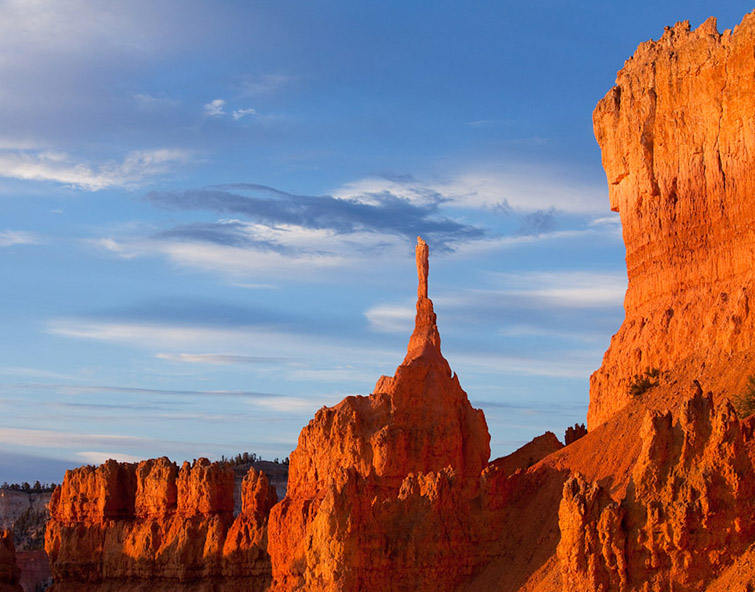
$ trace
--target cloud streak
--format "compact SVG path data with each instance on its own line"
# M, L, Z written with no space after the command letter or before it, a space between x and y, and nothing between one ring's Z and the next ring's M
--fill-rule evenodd
M172 171L177 167L187 164L191 160L189 152L179 149L133 150L121 161L112 160L96 165L77 162L68 154L59 152L5 150L0 151L0 176L24 180L43 181L50 181L72 186L89 191L98 191L116 187L123 188L137 186L143 182Z
M36 234L24 231L15 231L7 230L5 231L0 231L0 247L8 247L18 245L33 245L41 243L41 239Z
M446 207L478 209L503 212L512 211L526 213L556 211L578 215L604 213L609 208L604 184L593 184L573 179L560 171L532 165L524 165L516 169L482 169L463 172L443 178L424 180L412 177L400 178L370 177L345 184L333 192L334 196L341 199L361 201L367 203L383 194L390 194L416 204L425 204L442 201Z
M454 242L481 238L485 234L482 229L458 222L440 214L440 205L444 200L438 196L423 203L413 203L402 197L386 192L371 196L369 202L360 199L338 198L326 195L320 196L296 195L265 186L253 184L236 184L177 192L150 192L146 198L151 204L168 209L212 211L222 215L242 216L264 225L285 225L318 230L330 230L339 234L370 232L401 236L412 239L420 234L432 241L436 248L447 248ZM196 228L198 237L204 240L213 238L206 228ZM226 227L226 231L234 228Z

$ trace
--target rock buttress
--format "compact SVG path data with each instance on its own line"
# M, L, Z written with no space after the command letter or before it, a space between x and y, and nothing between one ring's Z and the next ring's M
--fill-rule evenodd
M628 275L624 323L613 338L599 370L591 378L588 429L593 430L629 402L628 386L648 368L676 372L687 380L698 377L715 395L740 392L755 369L755 320L749 301L755 291L755 275L752 271L755 249L755 126L755 54L755 13L746 16L736 29L719 34L712 17L692 32L687 21L667 29L659 40L642 43L617 76L616 84L597 106L592 117L607 177L611 208L621 214Z

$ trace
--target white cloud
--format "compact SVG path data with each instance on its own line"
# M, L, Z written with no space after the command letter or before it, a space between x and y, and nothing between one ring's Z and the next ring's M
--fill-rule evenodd
M489 277L499 286L488 289L469 289L437 293L433 297L436 307L443 310L447 318L465 318L477 314L489 315L491 311L523 311L528 309L569 310L609 308L621 306L628 283L624 274L575 271L553 272L490 273ZM364 314L373 330L386 333L408 334L413 327L414 307L408 302L404 304L379 304L368 309ZM552 332L545 332L539 327L530 327L525 334L520 327L519 332L511 327L509 336L536 335L552 337L557 336ZM592 341L580 333L568 334L562 332L561 337ZM504 329L498 334L506 334Z
M126 46L134 49L152 47L157 27L153 20L154 12L148 2L136 2L125 5L103 5L84 0L73 0L62 3L54 0L4 0L0 6L0 46L13 48L22 47L27 49L66 52L92 47Z
M111 237L86 239L85 243L127 259L138 257L160 255L167 257L178 265L215 273L220 273L237 278L250 276L257 277L263 272L268 278L277 277L289 278L292 271L307 277L316 277L325 270L353 267L362 264L366 250L379 249L385 258L407 253L406 244L401 237L368 232L339 233L329 229L314 229L301 226L283 224L272 226L235 220L224 220L220 222L231 225L241 245L216 243L188 238L128 239L118 240ZM242 243L248 238L249 246ZM254 244L268 245L260 248ZM269 287L268 283L260 287Z
M17 245L29 245L40 244L41 240L38 236L32 233L24 231L12 231L9 230L5 231L0 231L0 247L7 247Z
M380 178L367 178L345 184L333 192L334 197L372 203L376 202L374 196L387 192L415 203L431 203L441 199L445 207L468 208L490 210L498 209L528 212L553 209L572 214L586 214L609 211L607 191L603 183L590 184L570 177L562 171L528 165L523 165L515 170L485 169L464 172L442 179L422 179L400 180Z
M224 365L239 364L245 365L250 364L264 364L275 363L283 361L279 358L275 358L260 356L252 356L228 354L206 353L198 353L194 354L188 353L157 353L155 357L159 359L186 363L199 364Z
M526 272L490 275L499 278L500 283L507 286L501 291L508 295L519 297L524 301L531 301L534 305L567 308L586 308L619 306L623 301L627 286L627 279L625 274L578 271L560 271L556 272Z
M368 321L371 328L376 331L390 333L403 333L410 334L412 329L416 312L414 307L410 304L402 305L380 304L367 310L364 314Z
M0 443L23 446L65 448L74 448L82 446L128 447L153 445L154 440L132 436L105 434L94 434L38 429L0 427Z
M462 377L473 369L491 371L499 375L513 374L517 375L583 379L590 375L599 365L603 354L603 350L585 351L572 351L565 355L563 351L556 352L556 356L533 357L476 353L471 354L463 353L452 353L448 356L454 360L454 366Z
M209 348L232 353L223 356L232 356L238 360L254 358L279 367L282 361L309 360L315 351L318 355L318 363L338 365L344 360L358 356L382 367L396 362L396 352L350 342L340 337L331 337L279 330L264 326L241 326L230 328L180 324L105 321L70 318L48 320L47 331L59 336L110 343L123 344L153 352L162 359L173 361L208 361L200 357L192 359L185 356L203 356ZM184 350L180 353L170 353L177 346Z
M205 104L204 107L205 115L209 117L217 118L225 115L224 107L225 103L225 100L219 98L213 100L209 103Z
M26 180L51 181L73 186L90 191L96 191L110 188L135 186L149 179L166 174L178 166L188 163L191 155L186 151L179 149L157 149L149 150L131 151L122 161L109 161L96 165L75 162L69 155L60 152L0 151L0 176Z
M243 109L239 109L232 112L232 116L234 120L238 120L248 115L256 115L256 110L253 108L247 108Z
M120 462L128 462L132 463L144 460L143 456L132 455L119 452L82 451L76 453L76 456L81 459L87 464L98 465L105 463L108 459L113 459Z

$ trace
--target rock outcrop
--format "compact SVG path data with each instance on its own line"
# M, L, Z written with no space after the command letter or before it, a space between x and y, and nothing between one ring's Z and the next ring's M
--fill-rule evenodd
M234 519L234 471L226 465L203 459L178 467L166 458L143 461L138 464L109 461L98 467L87 466L67 472L62 485L55 490L50 505L51 517L46 534L45 548L50 558L56 590L153 590L210 590L266 590L271 578L271 566L266 550L266 528L268 511L277 499L265 476L251 468L244 481L241 513Z
M745 445L745 433L731 405L726 400L716 406L710 393L704 396L699 388L684 404L677 418L670 413L648 412L641 431L642 451L634 467L630 486L621 500L614 500L604 486L576 474L565 483L559 511L560 540L558 554L562 571L564 592L596 590L622 592L632 590L651 592L703 590L710 581L749 547L755 538L755 473Z
M416 322L405 359L393 377L380 377L372 395L348 397L333 408L322 408L301 432L296 450L290 456L288 496L271 511L269 551L273 561L274 590L411 590L449 589L474 570L480 560L475 545L475 516L467 509L480 494L480 475L490 456L489 435L483 413L473 408L440 350L440 340L432 302L427 296L428 246L418 238L417 265L419 280Z
M755 163L755 90L753 42L755 38L755 13L746 16L736 29L719 34L713 17L691 32L688 21L667 29L659 40L642 43L617 75L616 86L599 102L592 117L608 182L611 208L621 214L629 282L625 302L626 319L613 339L600 369L592 375L587 428L592 430L626 405L633 376L653 367L687 379L699 378L716 396L739 393L755 369L755 319L749 301L755 290L755 275L751 272L755 242L755 175L751 174Z

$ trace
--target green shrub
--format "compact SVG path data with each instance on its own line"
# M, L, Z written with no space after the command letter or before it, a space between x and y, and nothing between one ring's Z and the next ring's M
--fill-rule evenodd
M633 382L629 385L628 394L633 397L639 397L653 387L658 386L660 373L659 368L647 368L644 374L635 374Z
M747 386L744 393L741 394L733 400L733 404L739 417L743 419L755 413L755 375L749 376Z

